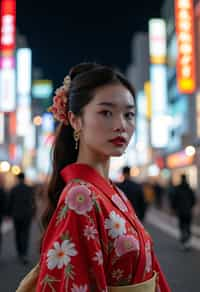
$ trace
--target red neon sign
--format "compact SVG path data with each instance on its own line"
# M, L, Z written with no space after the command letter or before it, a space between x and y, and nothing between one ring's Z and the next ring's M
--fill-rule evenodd
M16 1L14 0L2 0L1 5L1 13L0 15L1 21L0 44L0 48L2 52L2 54L4 54L8 51L12 51L15 49L16 43L15 34L16 36Z
M175 20L176 26L177 44L178 48L177 71L177 82L178 88L181 93L194 93L196 85L195 70L195 62L194 31L194 21L193 0L175 0Z

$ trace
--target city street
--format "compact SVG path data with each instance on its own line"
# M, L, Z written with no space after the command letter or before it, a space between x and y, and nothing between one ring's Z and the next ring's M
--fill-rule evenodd
M170 237L158 229L157 229L151 225L147 224L147 228L154 240L155 246L156 251L162 267L168 280L168 281L173 292L192 292L199 291L200 283L199 268L200 270L200 251L193 250L185 252L180 249L180 246L176 239Z
M187 252L181 251L179 244L176 239L170 237L158 229L147 223L146 227L154 240L156 252L173 292L190 292L197 291L197 287L200 287L199 266L200 268L200 252L195 250ZM23 276L34 264L37 260L37 254L36 250L37 244L37 234L38 234L35 224L32 229L31 252L31 263L25 267L20 264L19 263L16 257L13 241L13 234L11 230L5 234L4 238L2 256L0 260L0 272L1 276L0 287L0 292L14 292L20 280Z

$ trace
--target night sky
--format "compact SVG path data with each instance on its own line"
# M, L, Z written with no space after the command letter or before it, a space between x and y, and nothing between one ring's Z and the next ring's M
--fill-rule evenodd
M147 0L115 1L111 0L103 1L78 1L74 0L68 1L42 0L29 1L31 0L17 0L17 27L20 33L25 35L28 40L28 45L33 49L33 65L43 68L44 78L53 79L55 87L62 82L63 76L67 74L70 67L82 61L93 61L116 66L123 72L126 68L131 61L130 43L135 32L140 31L147 31L147 25L149 17L159 17L163 0L155 0L151 1Z

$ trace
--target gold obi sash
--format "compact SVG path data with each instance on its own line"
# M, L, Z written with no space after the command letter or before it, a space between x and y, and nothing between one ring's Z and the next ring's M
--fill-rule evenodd
M152 278L146 281L136 284L125 286L109 286L108 288L108 292L155 292L156 290L156 282L157 274L155 271L154 274Z

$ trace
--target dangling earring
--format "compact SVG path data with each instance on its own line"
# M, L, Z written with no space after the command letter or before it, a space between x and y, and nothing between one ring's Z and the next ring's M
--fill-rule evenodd
M77 151L78 147L78 142L80 138L80 131L76 130L75 129L73 135L75 142L75 148Z

